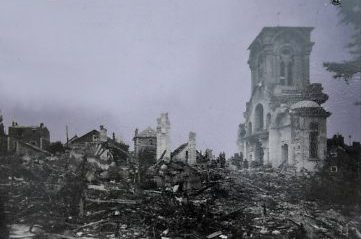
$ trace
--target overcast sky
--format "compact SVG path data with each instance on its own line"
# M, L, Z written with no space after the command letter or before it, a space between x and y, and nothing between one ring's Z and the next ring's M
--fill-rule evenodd
M338 23L337 7L331 5L329 0L151 0L4 0L0 0L0 106L7 126L13 119L24 125L36 125L43 121L51 132L51 140L65 140L65 125L69 125L70 135L80 135L103 124L108 128L109 135L114 131L118 137L130 144L135 128L155 127L157 118L161 112L170 112L172 148L187 141L188 131L196 131L199 149L212 148L217 152L225 150L228 155L237 151L236 144L238 125L242 121L246 103L250 96L250 72L247 62L249 53L247 48L264 26L313 26L312 39L315 43L311 56L311 82L322 82L331 99L324 106L333 113L328 122L328 135L339 132L356 140L361 139L360 109L352 103L360 99L361 84L356 82L347 85L343 82L334 80L322 66L322 62L348 59L348 54L344 48L350 36L350 29Z

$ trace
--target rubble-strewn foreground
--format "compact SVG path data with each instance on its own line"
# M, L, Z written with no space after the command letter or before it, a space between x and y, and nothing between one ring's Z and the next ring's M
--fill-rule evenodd
M301 176L290 170L278 170L266 168L235 170L217 167L193 167L199 174L201 184L194 188L186 187L179 179L174 186L166 183L161 188L151 181L149 174L147 184L140 185L136 170L114 164L105 177L104 171L93 162L85 157L72 157L67 153L57 159L49 158L32 159L27 161L14 156L1 159L1 189L5 202L6 215L8 224L12 225L11 238L360 238L361 216L359 208L355 206L351 209L337 205L325 204L318 200L310 201L307 194L313 176L305 174ZM172 174L176 167L163 168L166 174Z

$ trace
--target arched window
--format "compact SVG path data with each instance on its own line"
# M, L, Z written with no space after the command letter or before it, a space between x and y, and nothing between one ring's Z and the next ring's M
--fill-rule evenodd
M293 86L293 64L291 60L289 63L288 61L287 71L288 69L287 76L287 84L291 86L292 84Z
M285 85L285 65L283 61L281 61L280 66L280 83L281 85Z
M258 104L255 109L255 119L254 117L255 121L254 120L255 124L255 130L258 131L263 130L264 126L264 117L263 108L262 104Z
M292 49L291 49L287 47L280 51L280 82L279 80L280 85L289 85L289 86L293 85L293 62Z
M310 158L318 158L318 143L319 127L318 123L314 122L312 122L311 124L310 122L310 126L309 143L309 154Z
M260 82L264 75L264 57L263 55L259 55L258 58L257 66L258 70L258 82Z

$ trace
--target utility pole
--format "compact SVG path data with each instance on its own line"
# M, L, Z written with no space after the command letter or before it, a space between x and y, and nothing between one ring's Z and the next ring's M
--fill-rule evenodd
M359 120L360 124L360 138L361 136L361 89L360 92L360 101L358 101L354 102L355 107L356 106L359 106L360 116ZM361 154L360 152L359 157L357 162L358 166L358 176L360 179L360 164L361 158Z
M354 103L354 105L359 106L360 110L360 120L359 118L360 122L360 136L361 134L361 101L358 101ZM361 155L359 155L358 164L358 176L360 179L360 167Z

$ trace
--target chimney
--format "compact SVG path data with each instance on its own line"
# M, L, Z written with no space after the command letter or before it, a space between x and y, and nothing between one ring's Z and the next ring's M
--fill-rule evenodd
M66 125L66 147L68 148L69 139L68 130L68 125Z
M100 125L100 127L99 140L102 142L106 142L107 140L107 129L102 125Z
M169 160L171 157L170 151L171 153L170 147L171 143L170 142L170 122L168 117L168 113L161 113L161 117L157 119L157 160L163 157L163 159ZM163 153L166 152L165 154Z
M136 128L135 131L135 137L139 136L138 135L138 128Z
M196 133L192 132L189 133L188 148L188 163L191 164L195 164L196 162L196 154L197 156L196 149Z
M190 132L189 135L189 139L188 143L194 145L195 147L196 143L196 133L192 132Z

